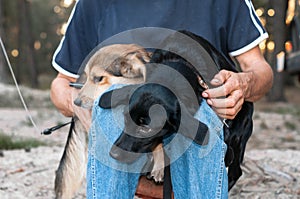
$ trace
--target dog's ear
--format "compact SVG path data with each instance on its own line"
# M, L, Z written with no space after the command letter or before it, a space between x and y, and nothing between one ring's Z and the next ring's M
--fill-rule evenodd
M207 125L206 125L193 117L187 110L185 106L182 103L181 105L181 116L180 127L179 129L181 134L191 139L196 143L200 145L207 145L208 143L209 137L209 133Z
M145 64L149 63L151 58L151 53L147 51L144 49L139 49L132 53L128 54L126 57L131 61L132 67L133 68L129 69L135 72L139 71L144 78L144 82L146 79L146 69ZM136 62L136 60L139 60L139 62ZM142 66L141 64L142 62Z
M135 54L137 57L138 58L144 63L148 63L149 62L151 57L151 53L147 51L144 49L141 49L137 50Z
M108 109L113 108L119 105L124 104L128 104L129 100L129 98L134 90L135 87L136 89L136 85L128 85L130 86L125 86L119 89L112 90L107 92L102 95L100 99L98 104L101 108Z
M114 61L114 62L105 70L111 73L115 76L123 76L127 77L127 73L130 74L131 74L130 71L132 67L131 64L129 64L127 59L124 57L120 57L115 60Z

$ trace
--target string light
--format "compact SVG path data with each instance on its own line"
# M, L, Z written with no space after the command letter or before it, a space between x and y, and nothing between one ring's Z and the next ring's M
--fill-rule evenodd
M267 14L271 17L273 17L275 14L275 10L273 9L269 9L267 12Z
M18 57L19 55L19 51L16 49L14 49L11 51L11 55L14 57Z
M63 7L69 8L67 7L69 7L73 4L74 0L64 0L63 3Z

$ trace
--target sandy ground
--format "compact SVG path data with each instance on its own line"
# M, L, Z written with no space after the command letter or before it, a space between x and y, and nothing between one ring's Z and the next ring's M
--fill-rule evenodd
M254 116L254 132L248 144L243 167L244 174L230 193L230 198L253 198L258 199L289 198L296 199L300 198L300 92L299 88L292 88L287 90L286 96L289 102L283 103L268 103L262 100L256 104L256 110ZM15 92L14 89L7 86L0 85L0 99L4 96L9 99L1 100L0 115L0 132L13 136L17 138L21 137L34 138L48 143L49 145L28 150L5 150L0 152L0 199L49 199L54 198L54 175L59 161L61 157L68 130L67 126L49 136L40 135L41 130L69 120L58 113L49 103L49 92L31 91L32 97L29 93L25 100L29 98L30 112L37 125L38 130L35 130L30 124L27 118L26 113L20 106L20 102L11 99L10 96L15 99L15 94L7 95L7 89L11 89L11 92ZM85 198L84 184L75 197L77 199ZM38 101L37 105L33 105L36 99ZM34 98L38 95L38 99Z

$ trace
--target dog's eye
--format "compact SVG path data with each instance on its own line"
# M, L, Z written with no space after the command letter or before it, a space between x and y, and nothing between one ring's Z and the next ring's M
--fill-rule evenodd
M102 81L103 80L103 76L95 76L93 79L94 84L95 83L98 83Z

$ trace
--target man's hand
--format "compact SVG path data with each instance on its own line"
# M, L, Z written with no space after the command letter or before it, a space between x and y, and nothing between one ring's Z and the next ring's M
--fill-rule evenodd
M259 48L256 47L236 57L242 70L243 71L239 73L235 73L230 71L223 70L216 74L211 83L215 88L209 89L203 92L202 96L207 99L207 103L212 106L212 107L220 117L228 119L233 119L241 109L242 105L245 101L249 101L254 102L256 101L265 95L267 91L271 88L273 80L273 73L271 68L262 55Z
M233 119L241 109L243 103L246 97L248 90L249 81L251 81L251 73L235 73L230 71L222 70L216 75L211 82L212 85L217 87L215 88L209 89L203 92L203 97L207 98L207 103L212 106L215 111L220 117L228 119Z
M69 84L71 82L75 82L76 80L75 78L69 77L59 73L56 78L52 81L51 87L51 91L50 96L53 103L56 107L63 115L67 117L71 117L74 115L73 104L73 96L74 88L70 87Z

